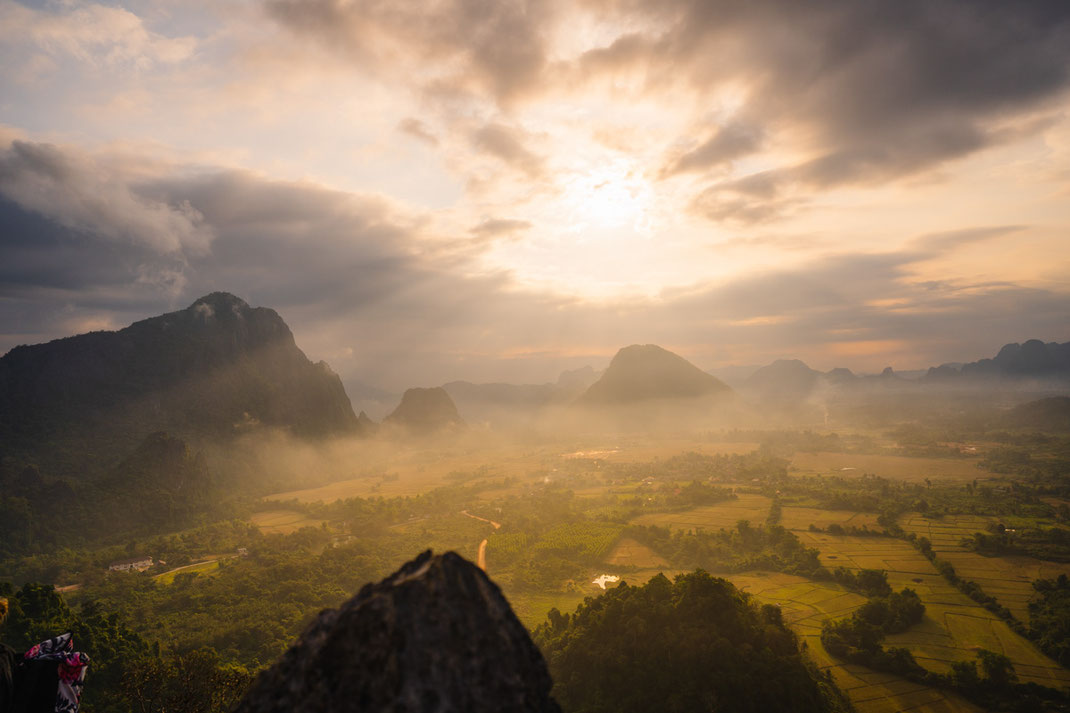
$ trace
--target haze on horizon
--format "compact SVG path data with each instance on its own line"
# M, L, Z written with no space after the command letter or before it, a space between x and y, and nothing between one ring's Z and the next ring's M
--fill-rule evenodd
M281 312L310 358L327 360L344 378L394 389L452 381L548 381L563 369L604 363L626 343L658 343L704 368L796 357L816 368L908 369L991 356L1005 342L1070 340L1070 116L1070 5L1059 1L880 0L875 2L543 0L372 3L361 0L263 0L175 3L0 0L0 351L95 329L116 329L221 289Z

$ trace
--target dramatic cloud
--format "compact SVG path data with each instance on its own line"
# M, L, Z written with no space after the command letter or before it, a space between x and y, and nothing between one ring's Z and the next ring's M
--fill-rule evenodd
M96 234L112 240L143 244L165 253L180 254L202 254L209 249L213 233L204 225L202 215L186 201L172 203L148 200L135 194L129 178L104 162L85 155L60 151L54 146L16 140L8 147L0 150L0 193L26 209L40 213L67 227Z
M430 4L413 0L386 3L369 0L268 0L266 7L271 16L290 29L347 55L364 68L396 77L416 67L416 73L427 89L454 92L479 91L505 102L537 83L546 60L542 31L549 14L549 3L542 0L447 0Z
M252 3L170 3L142 0L122 8L80 0L25 4L0 2L0 348L128 322L186 304L218 288L280 310L312 357L327 359L347 379L396 388L458 379L519 381L554 378L554 371L606 359L623 343L659 342L709 366L798 355L820 367L920 366L989 354L1004 341L1067 339L1070 208L1070 5L1062 0L751 0L438 0L256 0Z

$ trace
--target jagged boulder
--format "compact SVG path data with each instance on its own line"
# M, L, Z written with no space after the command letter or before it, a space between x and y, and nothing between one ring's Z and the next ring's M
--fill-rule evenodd
M477 567L452 551L438 556L426 551L380 583L366 585L356 596L337 609L325 610L273 667L261 673L237 707L234 713L391 712L481 713L500 712L561 713L550 693L552 683L545 661L497 586Z

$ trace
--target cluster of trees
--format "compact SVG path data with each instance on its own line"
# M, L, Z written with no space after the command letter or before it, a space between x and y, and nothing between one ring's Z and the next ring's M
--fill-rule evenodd
M665 510L682 510L734 499L738 497L731 489L693 480L689 483L681 486L674 482L663 483L652 490L638 489L635 496L621 500L622 504L634 508L648 511Z
M923 536L918 537L911 533L906 537L920 553L932 562L940 574L950 583L971 599L1002 619L1014 630L1021 635L1026 636L1027 631L1024 625L1014 615L1011 611L1004 606L994 597L986 593L979 584L971 580L966 580L959 577L952 564L948 561L939 559L933 549L930 541Z
M904 659L904 654L895 649L886 651L881 648L881 643L886 634L903 632L923 619L925 608L915 591L905 588L899 592L890 592L884 595L873 597L852 613L851 617L839 620L825 620L820 640L831 655L882 670L889 670L895 659ZM890 658L886 662L877 658Z
M631 525L624 530L624 534L648 546L675 566L688 569L697 568L730 571L761 569L790 573L817 579L826 579L831 575L820 564L817 550L805 547L793 533L778 525L752 526L748 520L740 520L733 530L707 531L676 531L656 526Z
M60 633L71 632L76 649L90 655L90 673L82 700L83 708L94 713L166 713L173 710L188 713L224 713L232 708L251 682L253 673L243 666L225 663L211 647L162 650L159 644L150 644L128 626L121 615L94 601L85 601L79 609L72 609L52 586L30 583L16 590L8 584L0 584L0 595L8 598L11 612L0 631L3 641L19 652Z
M823 532L832 535L841 536L864 537L888 537L892 535L885 529L870 529L865 524L861 527L852 525L845 527L838 523L830 523L826 528L820 528L811 523L807 529L811 532Z
M870 598L885 597L891 595L892 589L887 580L887 573L883 570L867 569L863 568L856 572L845 567L841 566L831 571L832 579L842 586Z
M0 561L63 549L72 543L104 545L241 516L247 513L251 500L228 491L221 477L211 470L202 454L191 452L185 442L168 434L160 432L151 434L115 466L93 477L74 479L50 477L34 465L17 466L8 460L0 459ZM63 517L55 517L55 512L63 512Z
M757 451L746 454L705 454L689 452L662 460L644 463L607 463L605 470L607 478L630 480L640 480L650 477L666 481L717 480L735 482L774 482L786 478L788 461L765 452Z
M891 590L882 571L862 570L853 582L855 589L870 596L869 600L847 618L824 621L821 634L822 645L833 656L880 671L894 674L925 685L952 689L988 710L1038 711L1053 707L1061 711L1070 699L1064 692L1033 684L1018 684L1012 661L1004 655L981 649L978 653L982 674L978 673L976 661L954 661L949 674L936 673L921 666L908 649L900 647L882 647L885 635L905 631L923 619L925 608L917 594L907 587L896 593ZM838 569L833 576L845 584L852 580Z
M762 711L789 710L801 712L848 711L849 706L828 676L818 672L800 652L796 637L783 623L780 608L769 605L758 607L728 581L698 571L676 577L674 582L660 574L639 588L622 584L597 598L588 598L571 615L552 610L546 622L535 630L534 637L547 660L555 685L553 694L567 713L635 712L660 711L679 713L701 710Z
M991 525L988 532L977 532L971 537L963 538L961 544L966 548L987 556L1026 555L1050 561L1061 562L1070 562L1070 529L1062 527L1036 527L1026 528L1021 531L1011 532L1001 523Z
M1030 624L1029 635L1045 653L1064 666L1070 666L1070 579L1063 573L1056 579L1041 579L1034 582L1033 586L1040 597L1029 603Z

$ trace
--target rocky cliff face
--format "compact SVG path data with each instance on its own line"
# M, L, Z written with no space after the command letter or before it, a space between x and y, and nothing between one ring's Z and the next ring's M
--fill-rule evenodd
M520 713L559 713L559 708L550 696L551 680L542 656L498 589L480 569L453 552L435 556L427 551L378 584L369 584L337 610L324 610L288 652L273 667L260 674L234 713L390 712L483 713L509 711Z
M273 309L253 308L232 294L214 293L197 300L186 309L141 321L115 332L95 332L37 345L16 347L0 359L0 438L30 449L34 443L78 440L90 451L106 447L123 453L151 432L164 430L182 434L224 436L252 423L286 427L299 434L320 435L358 431L357 420L338 376L323 363L312 364L297 346L287 325Z

